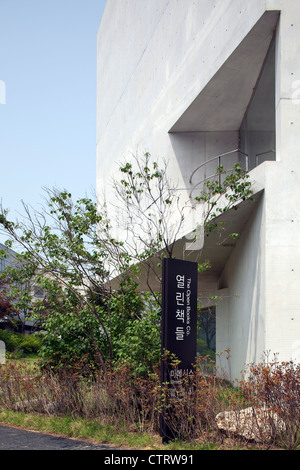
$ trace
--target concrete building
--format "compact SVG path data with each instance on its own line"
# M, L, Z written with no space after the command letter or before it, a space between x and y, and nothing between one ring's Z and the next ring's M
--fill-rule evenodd
M214 170L219 160L227 168L237 160L246 168L253 184L255 202L241 204L239 210L226 214L226 223L241 236L236 242L219 246L206 239L201 250L201 258L210 260L213 269L199 275L199 295L204 299L213 294L218 296L216 307L216 351L231 349L230 363L223 362L230 379L236 378L247 363L260 361L267 350L277 355L280 360L300 360L300 210L298 202L300 192L300 1L293 0L108 0L98 34L97 161L97 190L110 192L110 176L116 171L116 163L134 153L150 152L156 158L164 157L169 160L170 176L177 179L187 199L196 185ZM213 305L208 299L204 306Z

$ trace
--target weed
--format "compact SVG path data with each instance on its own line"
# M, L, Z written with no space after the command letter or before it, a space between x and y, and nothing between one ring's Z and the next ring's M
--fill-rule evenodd
M184 441L186 448L216 448L234 440L235 444L240 445L239 436L234 435L232 431L220 431L217 425L216 416L226 410L233 411L236 420L240 420L235 428L242 428L242 411L252 406L253 412L248 415L253 421L250 425L255 431L254 439L262 446L270 448L271 444L288 449L299 449L300 421L300 366L291 362L279 363L275 361L251 366L245 372L245 376L236 387L212 374L208 375L202 367L204 359L199 358L192 374L188 376L178 376L176 369L178 362L174 362L173 378L172 383L161 384L158 370L144 377L137 377L128 365L124 364L116 368L105 367L98 371L93 370L89 372L87 366L73 369L58 373L11 362L0 366L0 421L70 436L96 439L120 445L125 442L131 447L151 447L151 442L159 443L159 423L162 415L176 438L167 447L173 450ZM249 443L244 438L243 447ZM278 419L283 425L278 427Z

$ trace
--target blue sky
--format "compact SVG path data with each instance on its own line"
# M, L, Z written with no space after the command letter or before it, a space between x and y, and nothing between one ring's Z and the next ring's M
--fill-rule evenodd
M4 207L9 208L12 216L21 209L21 199L35 207L42 202L43 187L56 187L69 190L75 198L91 194L95 187L96 173L96 70L97 34L106 0L0 0L0 198Z

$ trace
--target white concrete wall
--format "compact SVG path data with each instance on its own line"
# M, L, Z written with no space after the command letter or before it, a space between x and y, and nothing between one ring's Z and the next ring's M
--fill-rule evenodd
M178 160L168 132L205 86L265 11L265 0L254 0L250 2L230 0L150 0L108 0L98 37L98 112L97 135L97 179L99 187L107 185L109 175L115 171L114 163L128 157L130 153L149 151L156 158L160 156L168 158L175 175L180 177L184 166L193 167L187 155ZM220 149L211 147L209 155Z
M232 352L230 371L231 378L237 377L246 363L260 360L266 350L279 354L282 360L300 359L300 236L299 184L300 180L300 66L299 51L300 29L300 2L294 0L197 0L108 0L98 37L97 189L110 193L110 178L117 167L115 163L128 158L131 153L143 153L146 149L157 159L164 157L170 160L170 172L184 188L196 164L220 153L234 148L238 142L237 129L233 128L196 131L170 134L170 130L181 119L216 73L234 54L241 43L266 10L281 10L276 42L276 138L277 162L266 162L252 171L251 176L259 190L264 189L263 197L257 205L220 278L220 287L228 289L228 295L220 304L217 311L217 351L230 347ZM230 62L231 67L247 63L247 54L238 56L239 62ZM228 121L235 111L231 106ZM229 68L233 74L239 69Z
M268 7L272 8L276 6L282 8L277 41L276 98L277 137L278 157L280 163L272 169L268 177L269 196L267 200L266 213L266 277L268 281L266 288L267 307L266 312L266 348L279 353L282 360L288 360L292 358L300 362L300 294L299 290L300 272L300 211L298 202L300 182L300 103L299 99L300 83L300 62L298 48L300 37L300 2L268 0Z
M264 187L264 194L262 199L224 270L220 280L221 285L229 287L230 294L227 306L220 305L218 313L219 348L226 345L224 339L228 338L227 347L231 347L232 355L229 374L233 377L237 376L245 363L262 360L264 353L276 354L279 360L300 362L300 240L299 236L300 224L299 192L300 184L300 108L299 95L300 63L297 47L300 37L300 3L288 0L283 2L274 0L266 3L268 8L282 8L277 33L276 48L276 141L277 161L265 163L251 172L252 180L259 180L259 187ZM222 329L229 331L229 335L222 335Z
M264 188L261 199L255 204L255 208L240 238L219 279L219 287L228 289L228 296L217 307L217 351L223 351L229 347L231 351L231 360L225 364L228 378L238 377L246 364L262 361L265 353L269 352L270 356L276 355L282 361L294 360L300 363L300 296L299 287L300 275L299 210L297 202L297 195L300 185L299 174L281 162L265 162L250 173L258 189Z
M266 332L265 317L266 306L265 251L265 193L263 192L253 211L249 220L219 279L219 286L228 290L226 302L222 301L217 307L217 351L223 352L226 348L230 348L231 361L224 361L224 352L221 357L228 380L233 380L238 377L247 364L260 361L265 350L266 340L265 336ZM266 167L274 162L266 162L252 172L252 178L257 180L258 189L264 186L264 180Z
M300 62L298 45L300 38L300 3L292 0L267 0L267 8L281 8L281 13L277 36L276 93L276 118L277 122L276 131L278 155L279 162L274 166L270 167L267 177L266 206L266 244L265 248L266 264L266 321L266 349L279 353L279 357L283 360L295 359L300 363L300 293L299 289L300 273L300 210L298 202L300 194L300 104L299 98L300 84Z

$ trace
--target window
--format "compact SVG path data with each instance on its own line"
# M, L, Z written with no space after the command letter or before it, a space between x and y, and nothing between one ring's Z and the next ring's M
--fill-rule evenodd
M34 292L34 296L38 298L42 298L44 297L44 293L42 289L38 288L35 288Z
M197 334L197 356L204 356L209 355L213 360L216 352L216 307L208 307L210 308L203 309L198 313Z
M0 259L0 272L4 270L6 267L6 260L1 258Z

